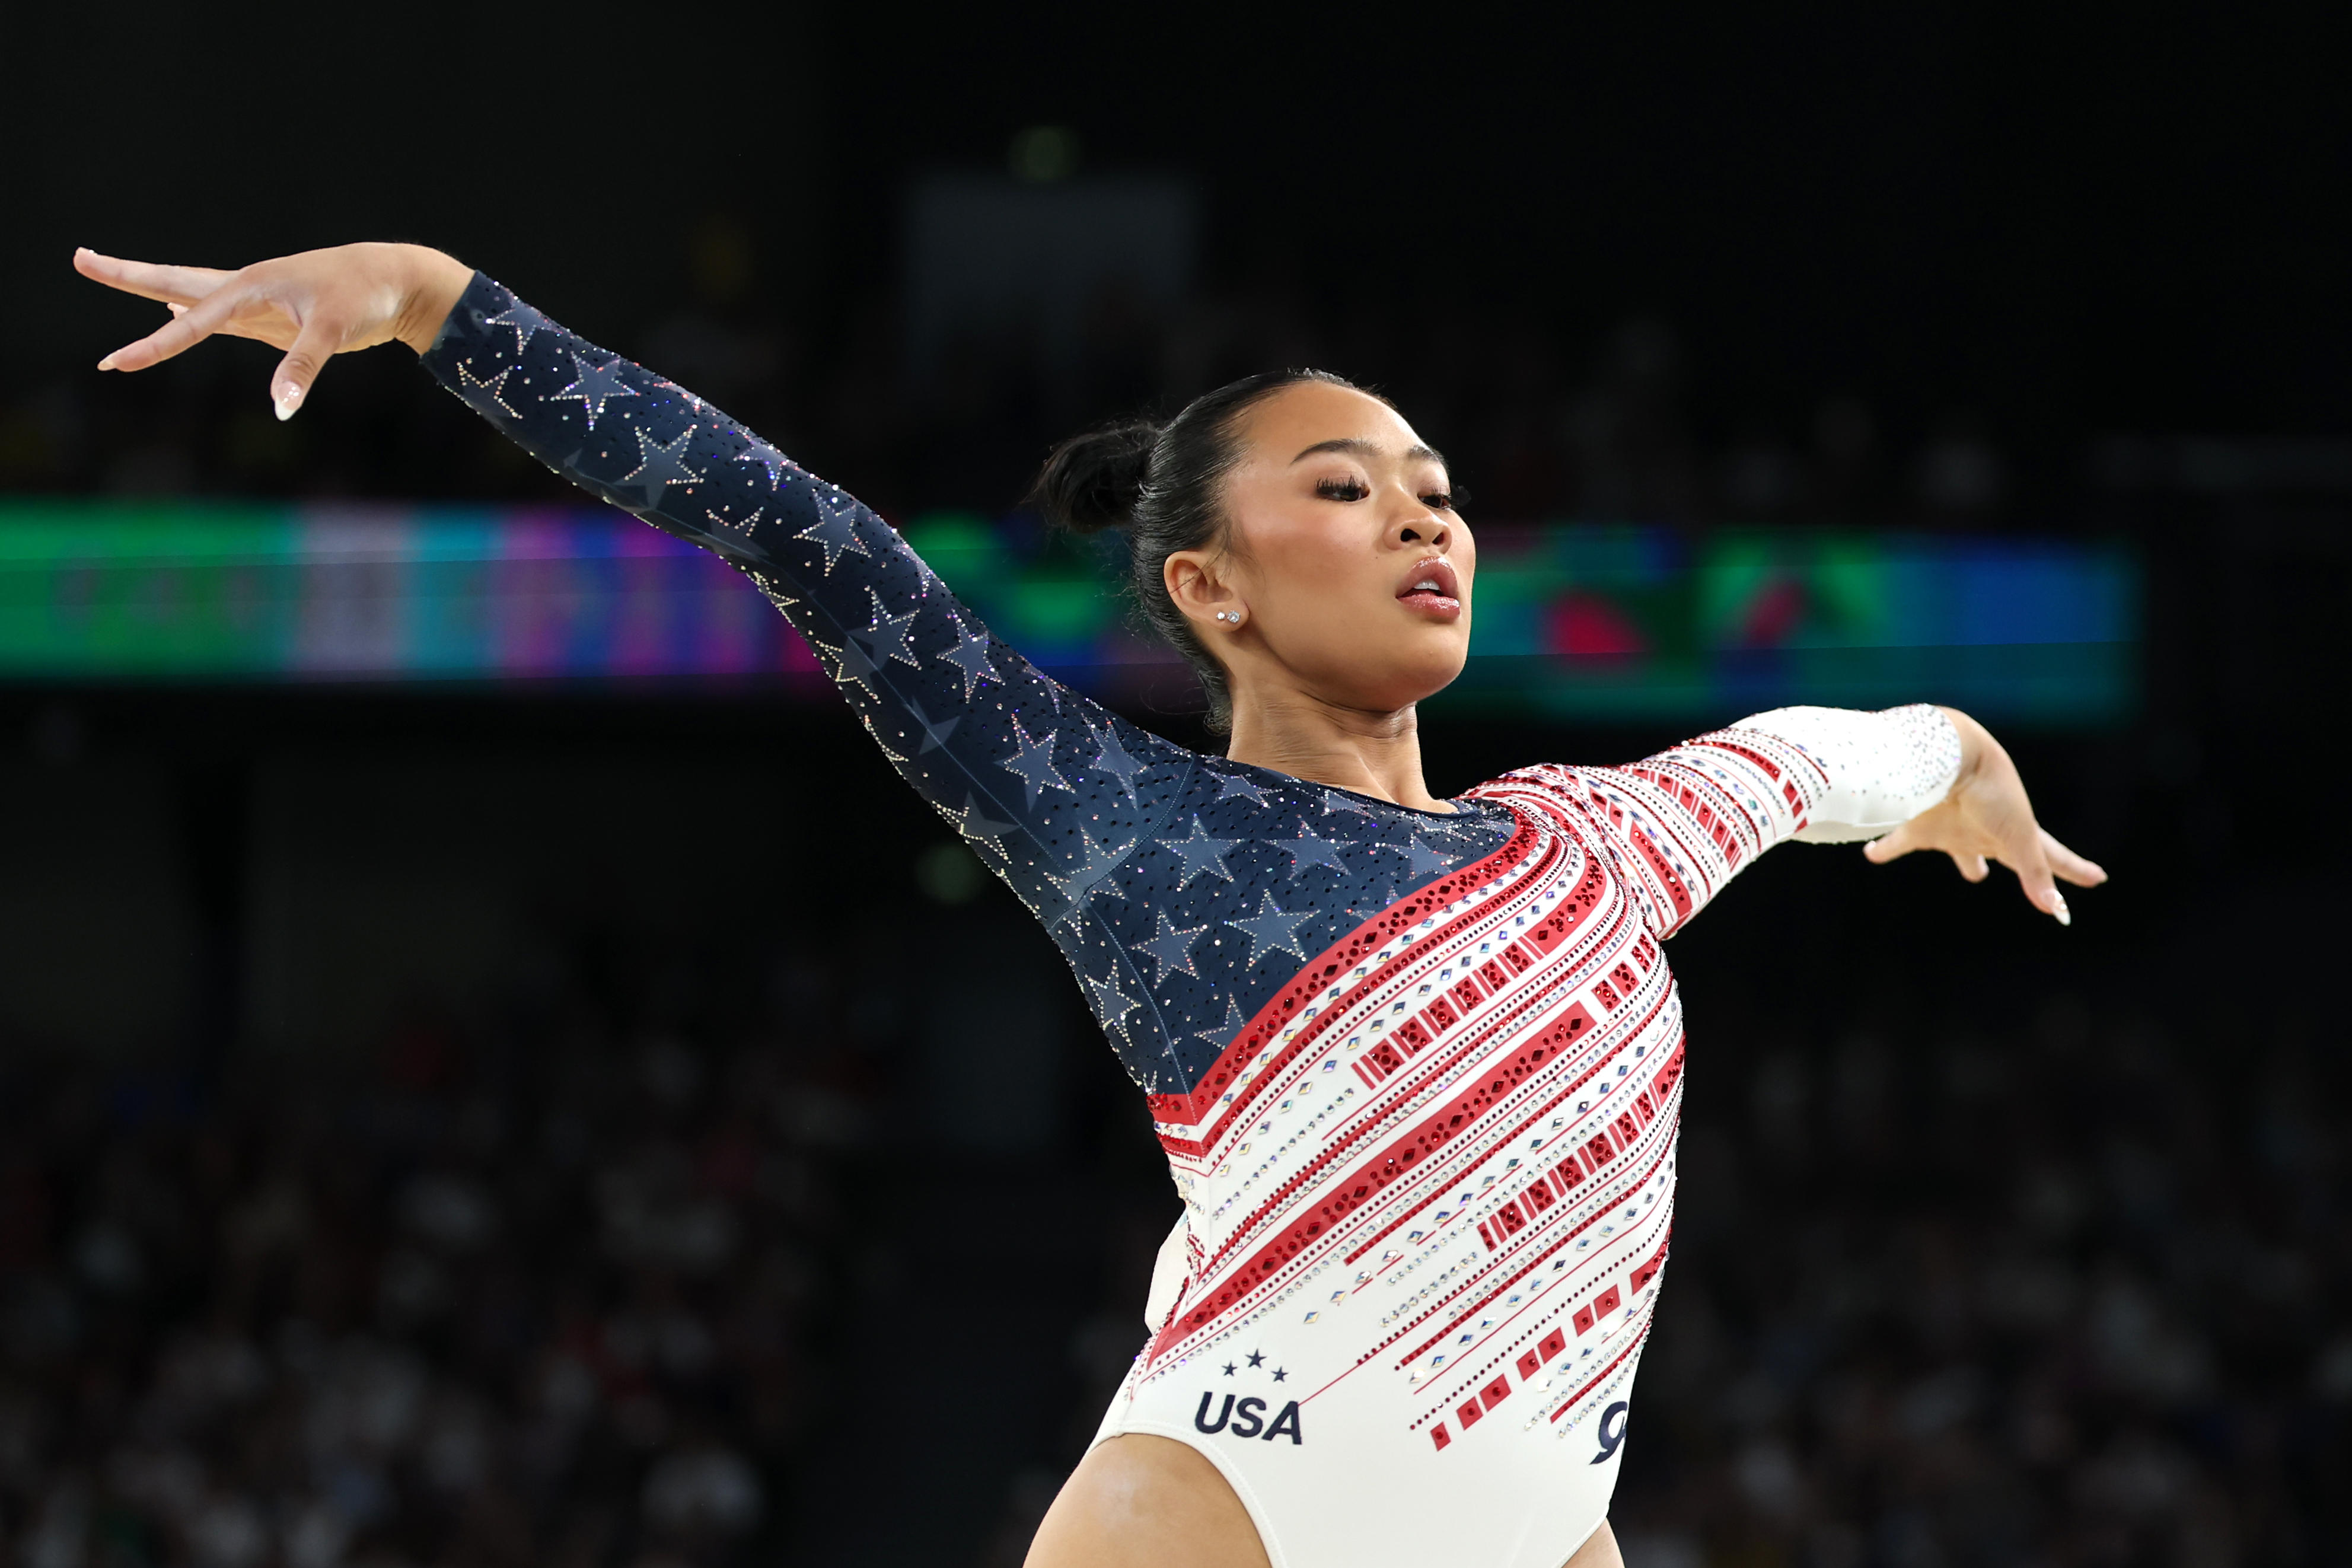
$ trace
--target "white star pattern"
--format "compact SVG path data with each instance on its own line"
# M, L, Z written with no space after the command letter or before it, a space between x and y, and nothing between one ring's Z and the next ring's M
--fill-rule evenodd
M1219 786L1218 804L1235 797L1245 798L1263 807L1270 805L1259 785L1242 774L1219 772L1213 774Z
M474 376L469 365L461 363L458 368L460 385L467 395L466 401L480 411L485 401L494 405L509 418L519 418L520 415L502 399L501 391L504 383L514 372L511 366L500 369L496 375L485 380Z
M1311 868L1320 866L1332 869L1344 878L1349 873L1339 855L1340 844L1322 838L1302 826L1300 837L1272 841L1286 846L1293 858L1292 876L1300 875Z
M1162 838L1157 841L1164 850L1181 858L1184 868L1178 879L1177 888L1180 892L1198 877L1208 873L1229 882L1234 879L1222 857L1246 841L1213 837L1207 835L1197 815L1192 817L1191 834L1182 838Z
M835 511L795 533L793 537L817 542L824 553L824 574L828 576L842 555L852 553L871 558L856 531L854 518L847 513Z
M569 353L578 378L551 396L550 401L581 401L584 405L588 427L592 432L608 403L614 399L637 397L639 394L622 380L619 374L625 362L617 355L603 365L591 367L578 353Z
M888 617L878 593L870 587L867 591L872 604L873 617L866 629L846 634L866 648L869 656L881 662L896 661L919 669L921 660L912 652L909 643L911 629L920 612L912 610L901 616Z
M932 657L959 668L964 682L964 700L969 704L972 700L982 679L1002 681L988 657L989 639L984 633L975 634L968 630L951 608L949 616L957 635L957 642Z
M1026 788L1028 807L1034 810L1039 794L1045 786L1076 793L1055 767L1052 755L1054 732L1050 731L1034 740L1025 733L1016 714L1012 721L1014 741L1018 750L1013 757L1001 762L999 765L1021 777Z
M1314 919L1312 912L1290 913L1277 906L1270 890L1262 895L1262 902L1257 915L1241 919L1227 918L1225 922L1248 933L1253 944L1244 960L1246 964L1254 964L1276 952L1288 952L1304 963L1307 956L1297 939L1298 929Z
M1243 1015L1236 1000L1229 994L1227 997L1225 1017L1222 1023L1210 1028L1192 1032L1192 1037L1205 1040L1221 1051L1234 1041L1246 1026L1248 1020Z
M1132 1050L1134 1042L1127 1019L1128 1016L1140 1009L1142 1004L1126 994L1118 983L1118 973L1115 967L1108 978L1100 980L1091 976L1085 977L1092 1010L1107 1035L1117 1034Z
M1192 964L1192 949L1197 941L1208 929L1207 924L1182 930L1175 928L1165 910L1154 910L1159 929L1153 938L1131 943L1135 949L1152 957L1160 965L1158 982L1163 984L1172 973L1180 973L1200 978Z
M1390 847L1407 848L1409 858L1409 873L1415 876L1442 871L1448 868L1449 862L1437 851L1423 843L1417 835L1409 839L1406 847Z
M868 697L878 700L882 694L879 679L879 668L852 638L845 637L843 645L836 648L810 634L807 638L813 649L835 664L832 678L837 685L846 687L854 683L864 688Z
M639 447L640 461L637 467L614 483L614 489L628 488L645 492L644 510L656 509L667 486L699 482L704 475L687 467L682 458L698 426L690 426L667 444L653 440L642 424L634 430Z
M960 814L950 811L946 814L955 822L959 834L968 841L984 843L1003 858L1009 859L1003 844L1003 837L1018 826L1017 822L991 820L981 808L972 794L967 792L964 806Z
M485 326L509 328L516 333L516 355L520 358L533 335L550 326L545 317L535 309L518 300L505 310L497 315L486 318Z
M1131 795L1134 792L1134 777L1152 764L1130 755L1121 745L1115 724L1097 732L1101 745L1098 757L1087 765L1118 779L1123 789Z

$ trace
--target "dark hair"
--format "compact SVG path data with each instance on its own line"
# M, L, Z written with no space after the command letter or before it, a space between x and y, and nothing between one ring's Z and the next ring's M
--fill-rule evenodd
M1085 535L1115 527L1126 529L1132 591L1146 622L1191 663L1208 695L1207 728L1217 734L1230 731L1232 702L1226 674L1165 589L1164 564L1172 552L1223 545L1232 523L1223 505L1223 480L1241 457L1234 428L1248 407L1286 387L1310 382L1363 390L1330 373L1309 369L1264 373L1242 378L1193 399L1164 425L1139 418L1121 421L1066 440L1048 456L1029 498L1050 523Z

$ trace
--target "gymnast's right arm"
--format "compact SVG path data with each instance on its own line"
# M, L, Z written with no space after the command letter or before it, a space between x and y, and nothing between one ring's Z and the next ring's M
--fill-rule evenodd
M884 521L685 389L566 331L493 281L424 247L363 245L280 258L233 273L150 266L78 253L77 268L98 280L171 304L176 320L100 364L131 371L162 362L217 331L258 338L289 350L271 388L280 419L300 405L331 354L400 340L415 349L442 384L499 430L581 488L725 559L751 577L823 656L850 704L897 768L1042 918L1054 919L1169 809L1196 759L1053 681L984 628Z

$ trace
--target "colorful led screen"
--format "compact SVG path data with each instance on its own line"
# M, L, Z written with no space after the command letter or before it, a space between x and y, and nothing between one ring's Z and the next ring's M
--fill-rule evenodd
M551 509L0 502L0 677L19 679L189 680L751 681L816 696L818 661L748 582L704 553L614 512ZM2134 561L2120 547L1874 531L1492 524L1480 528L1474 656L1462 681L1437 700L1450 708L1527 716L1703 718L1794 701L1866 705L1929 698L2012 719L2091 723L2125 718L2136 700L2138 581ZM1007 640L1078 686L1113 699L1175 690L1182 680L1170 655L1136 633L1118 590L1114 542L1045 540L1027 521L946 512L916 519L905 531L949 583Z

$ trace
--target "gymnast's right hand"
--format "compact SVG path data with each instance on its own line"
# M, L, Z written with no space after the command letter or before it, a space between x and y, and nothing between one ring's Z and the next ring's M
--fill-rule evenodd
M271 400L280 421L299 408L328 357L400 340L422 355L471 279L470 268L428 247L364 242L267 260L232 271L126 261L79 249L73 259L80 273L110 287L166 303L175 318L150 335L112 352L97 368L136 372L161 363L216 332L256 339L287 351L271 381Z

